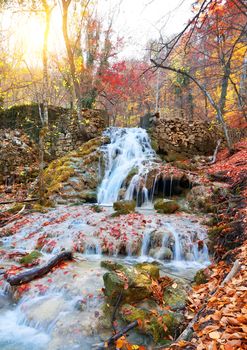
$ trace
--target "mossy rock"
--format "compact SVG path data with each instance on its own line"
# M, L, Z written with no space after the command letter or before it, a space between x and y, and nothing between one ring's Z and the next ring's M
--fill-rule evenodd
M158 264L154 263L145 263L147 262L142 263L138 263L133 266L127 266L123 264L119 263L109 260L105 260L101 262L101 267L105 268L110 271L123 271L127 275L131 274L131 268L133 267L133 272L135 268L136 269L140 271L140 273L144 273L148 274L151 278L156 279L160 278L159 272L159 268Z
M136 266L127 266L122 264L105 261L101 263L101 266L111 271L104 274L103 278L105 287L105 295L107 296L109 303L114 303L118 296L122 293L122 302L133 303L138 302L152 295L151 285L152 283L152 279L159 278L159 271L158 267L152 264L139 264Z
M133 177L134 176L137 174L138 174L138 168L135 168L135 167L131 169L125 180L125 184L126 184L128 185Z
M93 204L91 208L92 210L93 211L96 213L101 213L103 210L104 209L100 206L96 204L94 206Z
M20 259L20 263L26 265L32 264L33 262L42 256L42 254L38 251L32 251L32 252L26 255Z
M124 304L120 310L120 314L124 321L129 323L137 320L141 321L140 323L139 330L143 333L148 334L152 336L155 343L158 343L170 336L175 336L178 328L180 327L184 319L183 315L170 311L165 310L157 312L148 311L128 304Z
M159 279L160 275L159 274L159 267L154 263L139 263L135 265L135 268L141 271L148 273L152 278L156 280Z
M97 203L97 197L96 190L99 183L98 172L98 163L101 156L100 147L103 143L104 144L110 140L104 137L98 137L83 144L81 147L50 163L44 173L44 179L46 191L46 199L51 200L55 203L75 203L82 200L91 203Z
M171 310L180 310L185 308L187 299L187 294L183 287L178 283L176 283L174 284L175 288L172 286L166 288L163 295L163 300L165 304L166 305L171 307Z
M154 151L157 152L159 149L158 141L154 138L151 138L151 146Z
M178 203L174 200L157 199L156 201L155 199L154 205L155 211L156 209L158 213L169 214L171 214L175 212L180 208Z
M172 250L166 247L158 247L150 249L149 254L151 256L157 259L162 260L171 260L173 258L173 254Z
M196 273L196 274L194 278L194 281L196 285L204 284L208 282L209 278L209 277L205 271L204 269L200 270Z
M38 203L36 203L32 205L32 209L37 212L43 213L47 213L48 211L48 209L44 206ZM45 205L48 206L52 206L50 205ZM50 202L49 204L51 204Z
M128 214L134 212L135 212L136 202L134 201L130 201L122 200L124 201L120 201L114 202L113 207L116 212L122 214Z
M9 212L14 214L17 213L23 208L24 204L22 203L15 203L12 207L8 209Z
M110 260L102 260L100 266L110 271L122 270L124 269L124 265L120 263L115 262Z

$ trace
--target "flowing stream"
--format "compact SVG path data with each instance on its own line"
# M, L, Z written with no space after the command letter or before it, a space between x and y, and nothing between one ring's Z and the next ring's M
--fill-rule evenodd
M142 183L143 206L138 212L119 218L112 217L113 207L103 207L101 212L95 212L90 205L74 206L61 206L46 213L32 213L17 221L9 224L2 231L0 243L0 350L74 350L78 349L83 350L91 349L93 344L101 341L111 335L111 332L101 331L103 295L103 274L107 271L100 266L101 259L111 259L131 264L142 261L158 261L163 274L174 274L182 278L192 279L196 271L209 263L206 241L206 231L196 216L183 213L179 215L164 215L155 213L154 210L145 210L149 203L148 191ZM155 153L152 149L146 131L140 128L122 129L112 128L106 131L112 142L103 148L106 161L105 175L98 191L98 203L111 204L119 198L119 193L129 173L135 171L125 192L125 199L133 199L134 193L138 191L147 171L157 160ZM73 251L76 259L53 271L42 278L31 282L24 289L11 289L4 277L4 271L20 269L19 257L38 249L42 255L37 263L42 264L64 249ZM146 339L138 334L133 342L145 344Z

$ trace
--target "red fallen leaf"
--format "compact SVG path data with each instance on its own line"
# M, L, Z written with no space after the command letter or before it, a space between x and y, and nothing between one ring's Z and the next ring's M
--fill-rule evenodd
M17 291L21 294L29 290L30 288L30 284L26 283L27 284L24 284L20 286L17 287Z
M65 276L67 274L70 272L68 271L65 271L63 272Z
M35 287L37 287L40 293L43 294L47 291L48 288L49 287L42 284L35 284Z
M92 299L93 298L93 294L89 293L91 294L88 294L88 298Z

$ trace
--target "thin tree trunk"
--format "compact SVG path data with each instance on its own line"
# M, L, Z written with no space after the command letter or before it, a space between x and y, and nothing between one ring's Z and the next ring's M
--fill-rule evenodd
M45 12L45 22L46 22L44 34L43 55L43 112L41 120L42 126L39 136L39 188L40 200L41 204L44 204L45 191L44 178L44 163L45 143L45 139L48 129L48 90L49 86L48 69L48 53L47 55L48 47L48 41L50 28L50 24L51 14L52 8L48 4L46 0L42 0L43 8Z

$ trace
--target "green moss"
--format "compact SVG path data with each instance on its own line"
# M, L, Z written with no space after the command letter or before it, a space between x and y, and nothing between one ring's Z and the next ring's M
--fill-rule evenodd
M203 269L201 270L199 270L196 274L194 278L194 282L198 285L207 283L208 281L208 277L205 273Z
M135 267L136 269L146 273L152 277L152 278L158 280L160 276L159 275L159 268L156 264L148 263L138 263L140 264L136 264Z
M31 253L26 255L20 259L20 263L26 265L30 264L32 263L40 257L43 255L38 251L32 251Z
M178 285L177 286L176 288L171 287L167 287L164 292L163 299L164 303L169 306L170 306L172 310L177 310L185 308L186 304L187 295L183 288Z
M22 203L16 203L9 209L8 210L9 212L15 214L13 213L17 213L23 208L24 204Z
M227 229L227 225L221 224L223 225L215 226L214 226L208 230L208 236L210 240L214 240L226 227Z
M170 200L158 199L154 202L154 206L155 210L157 210L158 213L169 214L173 213L179 209L179 206L177 202L173 200Z
M141 301L152 294L151 287L152 279L150 275L147 271L134 266L128 266L118 263L112 263L108 261L103 261L101 266L111 271L104 274L103 278L104 282L105 290L105 295L107 296L109 303L113 303L121 292L122 296L122 302L129 302L127 303L137 302ZM158 271L153 272L156 276Z
M113 205L114 210L119 214L127 214L131 213L135 211L136 203L135 201L117 201L119 202L115 202Z
M151 145L152 149L156 152L159 150L159 146L157 140L153 139L151 139Z
M134 175L138 174L138 168L135 168L135 167L131 169L126 178L125 181L126 184L129 184Z
M170 336L174 336L176 333L178 328L183 320L183 316L177 313L169 311L158 312L147 311L137 307L132 306L128 304L124 304L120 311L120 312L123 319L128 322L132 322L139 319L141 324L141 328L139 325L139 330L144 333L149 334L152 336L155 343L158 343L162 341Z
M102 207L101 207L98 205L93 205L91 208L94 212L99 213L103 211Z
M38 203L32 205L32 209L37 212L43 213L47 213L48 212L47 208L46 208L42 205ZM50 206L49 204L48 207Z

